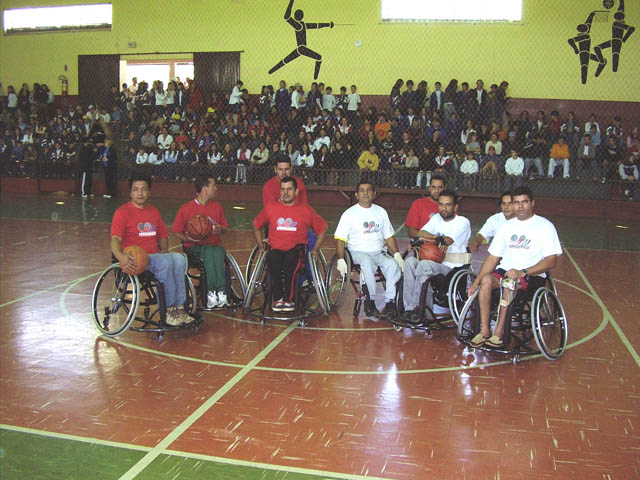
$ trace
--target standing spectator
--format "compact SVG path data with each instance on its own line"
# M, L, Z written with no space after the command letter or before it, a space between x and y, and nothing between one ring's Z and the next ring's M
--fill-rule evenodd
M435 82L435 89L432 93L430 97L430 107L432 112L437 111L443 113L445 100L444 97L444 93L441 89L441 82Z
M247 145L246 141L242 141L239 148L237 149L236 158L236 170L235 183L247 184L247 167L251 161L251 152Z
M452 79L449 83L444 92L444 112L445 120L448 124L452 116L452 115L457 113L456 105L457 101L458 87L458 83L457 79Z
M7 108L9 113L11 117L15 118L18 107L18 96L15 91L14 87L11 84L8 88L7 97Z
M389 105L392 112L400 108L401 102L401 89L405 82L401 79L397 79L395 83L391 90L389 98Z
M351 86L351 92L348 96L347 115L352 123L356 115L356 112L361 104L361 100L360 96L357 92L357 87L355 84Z
M81 191L82 198L92 197L94 196L91 191L92 183L92 176L94 168L94 163L96 158L97 150L95 146L88 137L84 137L82 144L78 152L78 169L80 173Z
M592 179L596 179L601 176L596 160L596 148L591 144L591 135L587 134L581 140L576 152L577 179L587 179L590 175Z
M106 194L102 197L109 199L116 195L117 191L117 154L116 149L112 147L112 140L106 139L104 145L99 150L98 154L99 160L102 164L104 169L105 182L106 186Z
M234 86L230 94L228 103L229 103L231 111L235 114L239 113L240 104L242 103L242 92L243 82L239 79Z

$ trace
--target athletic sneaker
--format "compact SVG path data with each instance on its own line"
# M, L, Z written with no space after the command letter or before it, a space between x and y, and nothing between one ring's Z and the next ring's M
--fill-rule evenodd
M281 311L287 312L291 312L295 311L295 303L291 302L284 302L283 305L283 310Z
M219 307L223 307L227 305L228 303L228 301L226 293L223 291L218 291L217 293L218 301L218 305Z
M166 320L165 320L168 325L175 326L179 325L183 322L182 321L178 315L177 308L174 307L172 308L167 309L166 316Z
M214 308L220 306L219 298L215 291L209 291L207 295L207 308Z
M277 312L283 312L284 310L285 304L283 300L281 299L277 301L272 305L272 311Z

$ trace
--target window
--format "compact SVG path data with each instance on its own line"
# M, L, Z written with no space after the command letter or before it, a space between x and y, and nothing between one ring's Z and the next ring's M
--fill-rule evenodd
M112 4L89 4L85 5L75 5L11 9L3 10L3 32L8 33L17 33L85 29L99 29L110 28L112 24Z
M400 22L404 21L427 22L435 21L466 22L494 21L503 22L522 22L522 0L381 0L382 6L381 10L383 22Z

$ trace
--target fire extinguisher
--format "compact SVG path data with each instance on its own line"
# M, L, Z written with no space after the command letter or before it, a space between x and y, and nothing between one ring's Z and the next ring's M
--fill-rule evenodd
M59 78L60 81L61 79L61 94L66 96L67 94L68 96L68 80L66 76L62 75L60 75Z

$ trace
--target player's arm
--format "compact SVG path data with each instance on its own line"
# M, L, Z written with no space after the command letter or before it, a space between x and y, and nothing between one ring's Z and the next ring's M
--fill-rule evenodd
M469 249L471 252L475 252L478 250L479 246L483 244L488 242L488 241L482 234L478 233L474 238L469 241L468 245Z
M317 257L318 252L320 249L323 243L326 236L326 227L324 230L319 233L318 234L314 248L309 252L315 257Z
M344 240L336 238L336 252L338 259L344 259L345 257L345 251L346 243Z
M409 237L419 237L419 230L415 228L407 226L408 234Z
M430 233L426 230L420 230L418 237L424 240L431 241L437 244L441 248L449 246L454 243L455 240L453 238L446 236L442 236Z
M168 236L163 238L158 239L159 254L160 253L168 253L168 248L169 244L168 240Z
M480 271L472 284L468 290L468 295L471 296L478 287L481 280L485 275L493 273L500 261L501 257L497 257L493 255L489 254L489 255L483 264Z
M394 235L384 240L389 250L392 255L398 252L398 249L397 242Z
M116 258L120 264L121 268L126 271L135 271L136 265L134 257L129 255L124 252L121 246L121 238L112 234L110 242L110 247L113 254Z
M253 227L254 235L258 248L261 253L265 251L264 239L263 234L261 229L266 225L268 220L265 213L264 208L256 217L253 222Z
M539 262L532 266L525 269L526 273L522 270L511 269L505 273L505 277L515 278L519 278L523 277L527 275L538 275L542 273L546 272L552 269L556 266L557 262L557 255L550 255L545 257Z

